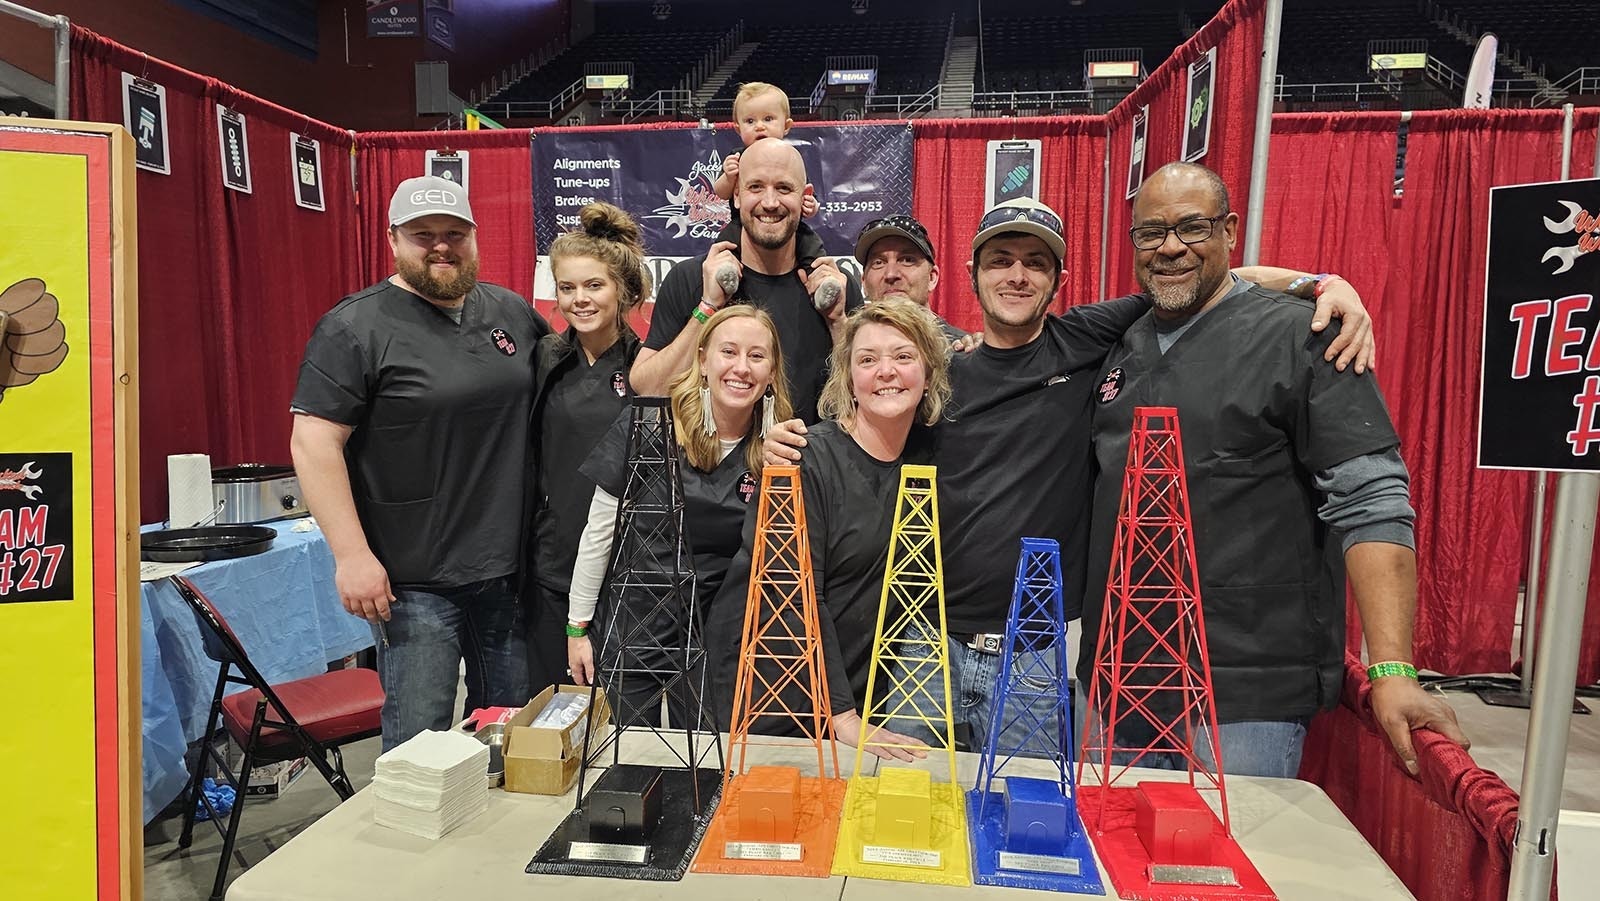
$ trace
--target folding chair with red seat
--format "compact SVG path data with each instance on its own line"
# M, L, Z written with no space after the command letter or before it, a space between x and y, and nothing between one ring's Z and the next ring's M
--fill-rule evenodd
M338 670L271 686L248 657L239 640L212 602L187 579L172 575L171 581L189 606L199 626L206 655L221 665L202 743L191 776L186 811L179 847L190 847L198 802L205 806L224 840L211 899L221 901L243 810L250 771L255 765L306 757L344 801L354 794L339 748L343 745L380 734L380 715L384 695L376 672L366 669ZM237 792L228 825L224 830L210 800L200 790L208 759L214 761ZM244 750L237 774L231 771L216 744L219 716L230 737ZM247 690L225 696L229 683L250 686Z

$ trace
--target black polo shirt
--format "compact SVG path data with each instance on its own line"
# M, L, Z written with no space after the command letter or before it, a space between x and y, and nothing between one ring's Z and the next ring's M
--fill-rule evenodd
M632 393L627 376L640 345L631 334L617 341L591 364L571 330L565 337L550 335L540 341L533 435L538 486L534 519L534 578L551 593L567 594L582 531L587 522L596 484L579 470L620 413L627 410Z
M1091 396L1105 355L1127 327L1149 308L1143 298L1126 298L1073 307L1061 316L1047 315L1040 337L1018 348L980 347L971 354L955 354L951 367L953 398L944 421L932 430L939 483L948 628L955 633L1003 632L1008 614L1022 537L1052 538L1060 543L1066 616L1074 619L1081 611L1094 470L1090 441Z
M746 464L746 441L742 441L708 472L695 468L678 449L680 479L683 492L684 524L688 545L693 557L697 602L702 611L716 595L741 544L741 533L747 509L753 505L759 481ZM628 472L627 454L632 411L626 408L616 419L579 471L597 486L621 500L626 488ZM671 548L655 545L656 559L667 559ZM650 535L651 539L664 539L664 533Z
M522 543L535 344L550 328L525 300L504 288L481 283L466 296L460 324L425 299L385 281L345 298L321 318L308 342L292 404L294 409L354 428L345 450L352 492L367 541L396 587L447 588L517 573Z
M1313 303L1256 287L1232 293L1192 324L1163 355L1152 315L1138 321L1108 356L1097 389L1093 421L1094 449L1099 465L1088 598L1083 611L1083 640L1077 666L1080 681L1090 678L1101 623L1135 407L1175 407L1178 411L1211 671L1220 721L1306 717L1337 702L1343 683L1345 598L1341 545L1316 514L1322 501L1313 474L1354 458L1394 448L1399 442L1373 376L1339 372L1322 356L1339 329L1312 334ZM1130 638L1122 649L1124 659L1135 659L1149 641Z

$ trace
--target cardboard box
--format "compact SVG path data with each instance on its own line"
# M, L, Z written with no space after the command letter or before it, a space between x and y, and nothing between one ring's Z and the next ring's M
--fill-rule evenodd
M274 798L278 796L297 780L308 768L308 758L302 757L287 761L281 761L252 768L244 793L253 798Z
M591 689L574 685L549 686L509 720L503 752L505 763L505 789L509 791L563 796L575 786L580 766L585 735L588 730L603 730L610 721L610 709L603 689L596 689L588 714L562 728L532 727L531 723L558 693L588 695Z

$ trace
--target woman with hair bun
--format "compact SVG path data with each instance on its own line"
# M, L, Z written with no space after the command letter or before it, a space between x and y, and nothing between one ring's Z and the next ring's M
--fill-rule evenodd
M567 646L565 628L570 583L580 536L586 522L595 484L579 470L595 445L629 403L629 372L641 345L627 319L650 291L638 224L625 210L600 201L581 208L578 227L555 238L549 253L560 314L569 326L565 332L541 338L536 353L532 451L537 484L530 535L533 577L525 589L530 692L534 696L550 685L566 683Z

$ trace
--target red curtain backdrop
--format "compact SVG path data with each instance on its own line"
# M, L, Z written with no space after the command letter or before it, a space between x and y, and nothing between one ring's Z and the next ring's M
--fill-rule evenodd
M1208 154L1197 161L1218 172L1229 189L1233 208L1243 214L1248 196L1266 0L1230 0L1210 21L1181 46L1134 91L1105 117L1110 151L1109 293L1116 296L1137 290L1132 270L1133 249L1125 234L1131 223L1132 201L1125 200L1134 115L1144 105L1150 106L1144 170L1147 177L1162 165L1181 159L1189 65L1211 48L1216 47L1215 96L1211 99L1212 115ZM1242 234L1239 248L1234 255L1235 265L1242 259Z
M1393 195L1399 113L1337 113L1276 116L1262 254L1264 262L1343 274L1361 291L1375 318L1380 340L1377 375L1401 434L1418 516L1419 598L1416 639L1418 664L1448 673L1503 672L1512 668L1512 636L1528 541L1527 517L1532 478L1522 473L1476 469L1475 458L1489 187L1552 180L1560 176L1562 118L1559 110L1421 111L1411 118L1402 196ZM1600 576L1593 577L1578 680L1584 684L1600 678ZM1593 169L1594 131L1600 112L1590 111L1576 120L1572 175L1585 178Z
M402 179L422 172L425 149L471 151L471 183L486 279L529 296L534 273L529 142L538 132L509 131L350 134L75 28L72 103L76 118L121 122L121 71L127 71L166 86L172 175L138 172L143 512L146 522L165 518L165 456L206 451L217 464L286 461L293 379L311 326L340 297L393 271L384 235L388 196ZM1511 633L1527 540L1528 476L1473 467L1488 187L1559 177L1561 120L1559 110L1419 112L1411 121L1404 195L1392 196L1398 113L1277 115L1262 257L1268 263L1345 274L1363 292L1381 335L1378 375L1400 428L1419 512L1418 663L1448 673L1504 671L1511 667ZM1208 164L1222 172L1241 207L1247 187L1261 0L1234 0L1110 116L1047 119L915 121L914 213L930 227L943 271L933 308L958 325L974 329L982 322L965 267L983 201L981 174L988 140L1037 137L1044 143L1043 197L1066 218L1069 245L1063 305L1096 299L1101 272L1098 235L1105 206L1104 159L1110 157L1110 278L1113 294L1132 287L1124 188L1132 109L1151 104L1147 172L1177 155L1186 64L1207 47L1218 46L1218 92ZM218 103L248 116L254 194L223 189L214 113ZM295 207L287 144L291 130L322 141L326 213ZM1600 680L1600 574L1592 579L1579 679ZM1600 109L1576 116L1572 176L1591 176ZM351 170L359 167L359 206Z
M982 330L981 314L966 265L971 257L971 240L984 210L987 144L993 140L1034 139L1041 140L1041 199L1062 215L1066 225L1067 273L1055 309L1099 299L1100 230L1103 206L1104 119L1097 116L1054 118L913 120L914 150L913 214L929 229L940 270L940 282L932 295L931 308L953 324L973 332Z
M1476 765L1468 752L1432 731L1412 733L1420 772L1415 780L1401 770L1386 736L1374 723L1369 705L1370 684L1360 661L1348 657L1342 705L1315 718L1309 728L1299 777L1322 787L1419 901L1497 901L1506 897L1518 806L1517 794L1497 775Z
M142 521L157 522L167 517L166 457L172 453L208 452L214 464L288 462L289 403L304 343L317 317L357 284L354 202L349 161L352 134L241 93L216 81L178 68L74 27L71 106L74 119L122 123L121 72L126 71L166 87L170 175L139 170L137 177ZM215 107L220 104L245 114L254 191L248 195L223 189ZM326 213L295 206L288 135L292 131L321 140Z
M386 239L390 196L402 180L425 174L426 150L468 152L468 190L478 229L481 279L507 288L528 299L533 294L534 250L529 129L505 130L364 133L358 136L359 231L362 248L360 283L373 284L394 272L392 251Z

